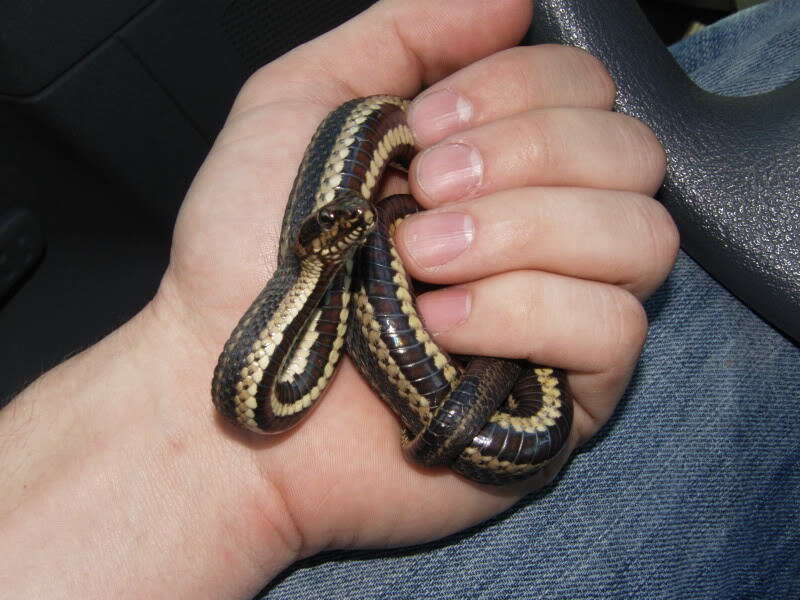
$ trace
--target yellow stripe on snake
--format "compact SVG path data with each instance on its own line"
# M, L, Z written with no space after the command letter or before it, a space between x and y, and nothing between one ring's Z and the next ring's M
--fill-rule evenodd
M570 432L573 405L561 370L513 360L482 357L449 357L425 330L416 308L412 286L391 239L399 221L421 208L407 194L376 200L375 194L384 173L390 165L406 169L415 151L412 134L406 122L407 100L389 96L376 96L349 101L332 112L316 130L299 168L284 216L277 271L236 326L222 352L212 382L213 404L230 421L255 433L277 433L289 429L305 416L325 391L345 350L377 393L392 407L402 423L402 442L408 459L426 465L445 465L476 482L500 485L532 476L559 452Z

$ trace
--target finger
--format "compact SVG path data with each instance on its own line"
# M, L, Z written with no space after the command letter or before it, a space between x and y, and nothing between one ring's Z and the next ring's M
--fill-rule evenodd
M602 63L594 57L578 48L554 45L539 45L513 48L489 56L466 67L431 86L410 105L409 122L419 145L425 147L459 131L533 109L558 106L593 108L608 110L612 108L616 92L615 85Z
M517 188L515 189L419 213L406 219L397 230L396 239L401 258L412 277L433 283L450 284L475 280L507 271L522 270L540 270L622 286L641 299L651 294L664 279L673 265L679 244L677 228L666 210L656 200L641 194L580 188Z
M482 196L495 191L525 186L554 186L563 185L632 191L651 195L660 186L665 170L665 154L654 134L640 121L624 115L596 109L548 108L519 114L458 133L427 149L416 157L412 165L410 181L412 193L428 208L468 197Z
M616 286L536 271L515 271L422 295L418 299L420 311L428 328L445 349L454 353L483 355L522 359L571 371L570 384L576 397L596 424L606 419L626 386L645 339L647 319L641 303L631 294Z
M298 98L315 100L328 106L336 105L349 98L379 93L411 97L424 85L428 85L482 57L514 45L521 39L531 21L532 4L527 0L472 0L460 2L421 0L384 0L329 33L301 46L258 71L248 82L235 103L234 112L277 99Z

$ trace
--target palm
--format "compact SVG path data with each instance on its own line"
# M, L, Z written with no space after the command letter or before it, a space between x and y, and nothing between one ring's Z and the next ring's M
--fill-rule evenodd
M531 3L520 0L485 3L432 3L422 1L379 4L342 28L301 47L259 71L239 94L225 127L190 190L176 227L171 264L158 296L179 303L185 338L193 341L188 401L193 420L199 403L209 412L205 424L214 422L209 390L211 375L221 349L232 328L274 271L283 211L300 159L317 125L329 111L350 98L380 93L410 97L448 75L465 78L461 85L473 87L479 73L481 85L497 91L485 99L484 111L502 120L507 99L502 93L521 70L476 68L465 75L473 63L515 43L530 21ZM557 265L521 265L518 269L540 269L579 278L557 286L566 301L577 301L575 314L589 314L588 320L569 321L575 335L560 334L556 341L575 339L589 344L544 345L556 364L572 369L571 384L577 400L572 436L559 460L551 461L547 470L521 487L494 489L472 484L449 471L414 468L402 456L398 421L346 360L322 401L305 422L285 435L255 440L238 432L214 430L210 435L236 454L243 485L267 507L275 509L259 489L278 491L278 503L300 529L307 552L323 547L400 545L441 537L497 513L557 472L574 446L592 434L610 414L629 376L641 343L640 326L626 327L624 337L612 337L603 329L592 336L596 323L612 322L596 316L597 305L610 307L602 314L639 324L640 304L631 312L629 297L613 286L620 274L592 256ZM564 78L560 85L536 87L523 77L532 105L515 108L525 115L528 108L570 106L606 107L605 95L592 93L603 86L577 86L577 95ZM587 176L576 178L589 188L647 191L648 184L615 179L618 161L607 175L592 162L579 161ZM470 344L453 345L463 352L497 354L476 337ZM576 185L575 175L567 169L547 185ZM657 275L639 286L642 297L659 282ZM474 273L440 283L475 282ZM623 157L613 146L596 155ZM592 304L589 298L612 298L607 304ZM544 91L552 87L557 91L550 99ZM616 310L624 296L626 311ZM261 477L249 478L253 466ZM432 18L439 26L422 26ZM587 216L576 206L578 220ZM580 109L572 115L590 118ZM536 277L526 270L519 277Z
M296 514L312 513L315 521L338 525L348 538L355 532L360 545L409 543L439 537L485 517L508 505L515 498L507 493L492 492L469 483L444 470L425 470L412 467L401 454L398 421L347 360L317 409L299 427L285 435L253 442L248 448ZM318 122L332 108L310 105L268 106L232 118L197 177L183 207L176 230L170 269L166 279L180 296L189 299L197 322L204 324L200 334L206 359L197 363L212 366L232 328L274 270L281 219L291 184L306 144ZM197 373L198 396L207 395L208 372ZM248 445L247 437L233 433L239 444Z

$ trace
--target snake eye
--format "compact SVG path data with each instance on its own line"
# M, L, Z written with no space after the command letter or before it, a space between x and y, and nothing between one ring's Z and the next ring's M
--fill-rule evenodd
M317 214L317 219L320 225L324 227L324 228L328 228L334 224L336 220L336 217L333 211L327 208L322 208Z

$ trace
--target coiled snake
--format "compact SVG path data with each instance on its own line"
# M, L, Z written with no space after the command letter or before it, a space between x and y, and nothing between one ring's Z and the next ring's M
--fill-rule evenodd
M406 169L415 151L412 136L404 116L408 101L388 95L351 100L330 113L317 129L299 168L283 220L278 269L233 331L220 356L211 385L214 405L228 420L256 433L278 433L291 427L304 417L324 392L345 349L378 394L391 406L402 422L404 451L409 458L424 465L447 465L460 474L481 483L502 484L529 477L543 467L564 445L572 423L572 403L562 371L513 360L477 357L458 362L448 356L426 332L416 311L412 287L392 242L393 231L404 217L420 209L410 196L395 196L376 202L374 196L385 169L392 164Z

